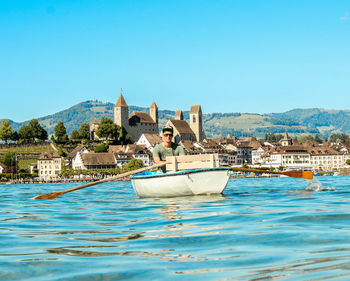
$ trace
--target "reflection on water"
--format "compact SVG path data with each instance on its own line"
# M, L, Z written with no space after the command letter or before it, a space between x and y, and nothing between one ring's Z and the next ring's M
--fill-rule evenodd
M30 185L0 186L0 280L156 280L170 279L189 280L195 279L217 280L350 280L350 237L349 177L326 177L309 181L287 178L232 179L223 195L140 199L136 197L129 182L109 183L70 193L51 201L27 200L37 194L67 189L79 184L57 185Z

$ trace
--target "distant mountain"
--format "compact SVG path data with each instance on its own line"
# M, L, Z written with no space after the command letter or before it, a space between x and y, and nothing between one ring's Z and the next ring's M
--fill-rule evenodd
M273 113L269 115L277 118L294 120L300 123L309 128L317 128L322 135L328 135L334 133L343 133L350 134L350 110L331 110L314 108L312 109L295 109L282 113Z
M257 114L251 113L217 113L203 114L204 129L207 137L214 137L225 136L228 134L239 137L248 136L253 136L262 137L267 133L283 133L287 130L291 135L296 134L318 134L324 137L336 132L350 134L350 111L340 110L330 110L314 108L315 109L295 109L282 113ZM104 116L113 119L113 103L104 103L96 100L82 102L67 109L44 117L38 118L38 121L45 127L49 134L53 134L54 128L59 120L63 122L69 135L74 129L78 129L81 123L89 123L95 118L99 120ZM165 124L168 119L173 119L176 111L166 110L159 110L159 120L160 128ZM129 106L129 113L136 111L148 112L148 108L135 106ZM23 124L27 124L29 121L18 123L11 121L12 126L17 132ZM189 120L189 111L184 111L184 119Z

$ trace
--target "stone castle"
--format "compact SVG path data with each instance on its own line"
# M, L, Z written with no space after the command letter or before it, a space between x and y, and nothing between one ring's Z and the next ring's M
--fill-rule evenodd
M139 112L135 111L129 115L129 107L121 93L114 107L114 123L125 128L128 133L131 137L134 142L138 140L143 133L154 134L158 134L158 108L154 101L149 109L150 114L143 112Z
M149 113L135 111L129 115L129 108L121 92L114 108L114 123L125 128L127 132L131 137L133 142L138 141L142 134L159 134L158 117L158 108L155 102L152 103L149 109ZM200 105L192 105L190 111L190 125L183 119L183 115L181 110L176 111L174 120L170 120L166 123L174 128L174 136L178 136L175 139L177 142L181 140L201 141L205 138L202 123L202 113ZM91 139L98 139L95 133L98 128L99 123L95 118L90 125Z

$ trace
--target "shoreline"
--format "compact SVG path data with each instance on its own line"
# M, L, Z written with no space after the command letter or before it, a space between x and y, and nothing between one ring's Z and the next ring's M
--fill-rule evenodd
M87 183L97 181L101 179L90 180L84 179L85 180L77 179L64 179L66 180L62 180L42 181L20 181L4 182L0 182L0 185L7 185L28 184L53 184L58 183L56 184L65 183ZM234 176L230 176L230 179L245 178L247 179L252 178L277 178L282 176L279 175L262 176L252 175L236 175ZM115 181L111 180L111 182L128 181L130 181L129 177L128 179L123 179ZM342 176L347 176L345 175L338 175L335 177ZM317 177L325 177L323 176L314 176ZM283 176L282 177L286 177L287 176Z

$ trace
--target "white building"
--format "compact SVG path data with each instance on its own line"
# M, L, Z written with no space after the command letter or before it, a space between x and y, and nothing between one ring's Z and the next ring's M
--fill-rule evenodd
M153 164L153 159L151 155L151 152L143 145L129 144L127 145L113 145L109 146L109 152L113 153L115 156L117 162L117 166L120 168L124 166L133 158L140 160L143 162L143 166L146 167L152 164Z
M153 148L158 144L162 143L162 139L160 135L158 134L147 134L143 133L137 142L136 145L138 145L146 147L149 151L153 152Z
M115 157L113 153L81 153L79 151L73 159L72 164L73 169L77 170L78 169L84 170L91 169L110 169L117 168L117 165Z
M61 171L62 163L62 158L56 153L42 153L37 161L37 164L39 176L39 180L43 180L45 181L50 180L56 178L58 173Z

